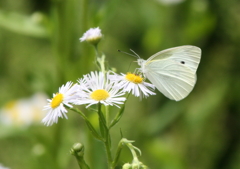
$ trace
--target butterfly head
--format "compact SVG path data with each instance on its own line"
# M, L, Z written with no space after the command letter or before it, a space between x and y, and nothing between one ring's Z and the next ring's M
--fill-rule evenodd
M140 67L141 65L141 69L144 69L144 66L146 61L143 59L139 58L138 60L137 58L137 62Z

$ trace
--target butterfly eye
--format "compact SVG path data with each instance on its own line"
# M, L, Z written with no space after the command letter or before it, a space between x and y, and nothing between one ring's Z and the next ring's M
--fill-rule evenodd
M181 61L181 64L185 64L185 62L183 61Z

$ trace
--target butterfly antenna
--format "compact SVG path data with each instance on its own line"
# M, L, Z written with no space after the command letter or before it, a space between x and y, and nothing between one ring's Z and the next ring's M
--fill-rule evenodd
M117 51L131 56L132 56L136 57L137 56L132 54L119 50Z
M134 56L136 57L137 56L140 60L140 57L136 52L131 49L129 50L135 54Z

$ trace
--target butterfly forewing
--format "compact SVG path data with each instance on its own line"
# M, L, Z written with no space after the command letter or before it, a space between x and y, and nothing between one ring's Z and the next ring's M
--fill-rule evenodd
M200 48L193 46L182 46L165 50L158 53L149 58L145 63L143 72L148 79L155 85L157 89L170 99L178 101L186 97L192 90L196 82L196 70L200 61L201 52Z
M156 60L161 59L169 59L174 60L182 64L196 72L197 69L200 61L201 55L201 49L195 46L187 45L183 46L181 46L168 49L161 51L153 55L147 60L146 65L147 63L147 62Z

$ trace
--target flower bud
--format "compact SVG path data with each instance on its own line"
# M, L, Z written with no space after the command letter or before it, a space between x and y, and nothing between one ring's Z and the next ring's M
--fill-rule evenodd
M72 149L70 151L71 154L77 156L75 155L79 156L83 156L84 154L84 146L80 143L75 143L72 147Z
M101 29L100 30L98 26L97 28L92 28L90 29L86 32L84 34L80 39L81 42L86 41L93 45L97 45L101 39L102 38Z
M137 163L133 163L132 165L132 169L140 169L140 165Z
M125 163L122 168L123 169L132 169L131 164L127 163Z

